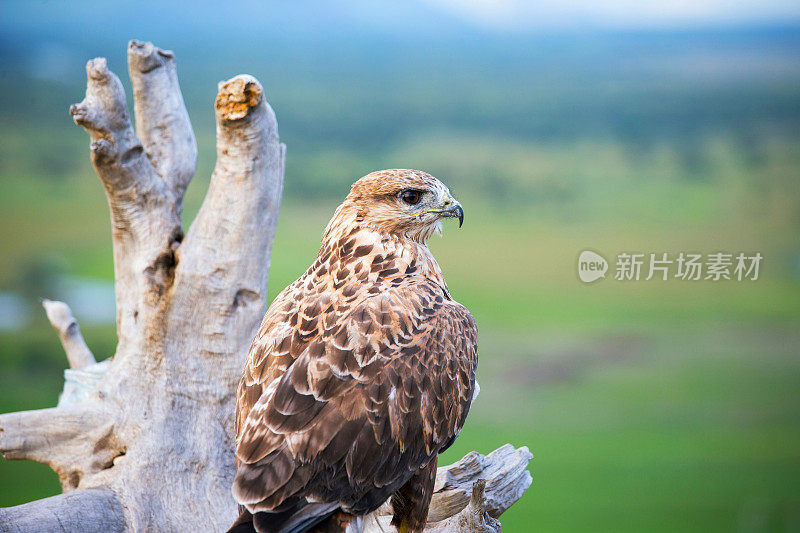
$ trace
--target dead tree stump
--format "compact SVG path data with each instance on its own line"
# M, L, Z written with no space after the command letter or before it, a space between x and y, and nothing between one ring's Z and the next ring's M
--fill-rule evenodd
M97 364L66 304L44 301L48 317L60 336L73 373L57 408L0 415L0 451L7 459L29 459L49 465L58 475L65 493L19 506L0 509L0 532L224 531L236 517L237 509L230 490L235 470L232 439L236 386L252 335L263 316L271 251L283 186L285 147L279 140L276 118L258 81L245 74L220 83L215 105L217 126L217 162L204 203L187 233L181 226L182 197L195 170L197 151L194 135L180 92L174 56L147 43L132 41L128 49L128 66L134 92L136 134L130 120L122 84L101 58L88 61L86 99L69 109L73 119L91 135L91 161L105 189L110 207L114 259L118 344L113 358ZM429 530L500 531L496 518L522 495L531 482L528 450L507 445L484 457L473 452L456 464L439 468ZM366 531L390 531L387 506L366 521Z

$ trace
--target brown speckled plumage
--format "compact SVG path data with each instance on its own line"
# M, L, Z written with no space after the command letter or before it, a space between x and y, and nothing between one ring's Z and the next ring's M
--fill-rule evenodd
M445 186L428 174L410 169L375 172L357 181L326 229L318 257L306 272L273 300L253 341L239 387L236 418L236 456L238 469L233 488L235 499L253 515L253 527L259 531L306 531L313 527L331 529L331 520L342 520L343 512L358 516L371 512L393 495L394 524L404 531L420 531L425 522L433 486L437 455L451 444L464 424L473 395L477 357L477 331L470 312L452 299L440 268L425 243L447 216L464 216ZM407 205L400 196L407 190L423 191L419 205Z

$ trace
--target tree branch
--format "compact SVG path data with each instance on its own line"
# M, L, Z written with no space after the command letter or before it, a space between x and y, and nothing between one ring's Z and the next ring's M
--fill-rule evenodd
M96 363L96 360L83 339L79 326L70 309L66 303L58 301L53 301L45 299L42 303L51 324L58 333L70 365L71 369L80 369Z
M105 58L97 58L87 62L87 89L85 99L69 109L75 123L85 128L92 140L90 147L94 166L112 201L112 209L117 209L115 224L127 226L129 217L137 216L134 207L139 205L142 195L156 196L164 193L163 185L155 173L139 140L136 136L131 125L123 87L118 77L108 70Z
M92 163L106 190L111 211L114 254L118 334L123 350L118 355L125 359L129 347L143 342L142 328L152 320L161 320L154 312L173 281L174 252L183 237L180 214L184 184L174 190L156 173L141 143L134 133L128 113L123 87L117 76L108 70L104 57L88 61L86 98L71 107L70 112L76 123L84 127L91 137ZM166 101L146 108L143 129L149 141L157 142L157 134L152 132L162 123L152 115L160 111L171 112L170 129L163 131L164 135L180 136L179 113L173 107L180 104L172 91L178 91L176 78L163 66L151 72L152 76L145 77L140 68L156 60L137 49L133 53L134 77L140 86L140 94L146 94L154 101ZM194 160L178 165L178 153L165 158L160 150L155 158L164 170L181 168L180 182L187 180L188 167L194 168Z
M124 454L124 447L114 439L115 418L108 412L92 402L84 402L67 407L17 412L0 415L0 452L6 459L27 459L49 465L58 475L65 489L75 489L87 473L97 472L111 466L115 458Z
M173 53L157 48L150 43L131 40L128 47L128 65L134 93L136 131L156 172L166 183L170 184L177 198L182 198L185 190L193 175L196 167L197 149L195 138L178 83L177 70Z
M438 468L425 531L437 532L460 531L489 533L500 531L500 525L496 519L507 509L521 498L532 482L532 477L527 467L532 456L526 447L515 448L507 443L486 456L473 451L456 463ZM389 525L392 513L390 500L365 519L365 533L375 533L392 530Z
M526 446L516 449L509 443L484 456L473 451L457 462L446 468L439 468L434 489L440 499L447 498L446 494L451 491L460 492L465 495L471 495L474 483L480 479L486 479L485 502L486 509L490 516L497 518L523 495L532 483L532 477L527 468L529 462L533 457Z
M182 245L177 251L176 285L191 287L189 291L176 294L175 310L190 309L188 313L174 313L181 321L179 330L187 329L199 311L209 319L204 325L201 353L212 354L233 353L230 363L240 370L248 346L230 344L245 339L247 344L263 314L270 257L283 185L285 148L279 141L275 114L265 100L262 87L256 79L247 75L240 75L220 84L216 102L217 134L217 162L205 200Z
M478 479L473 485L468 505L457 514L437 522L429 523L424 530L430 533L449 533L454 531L474 533L501 533L501 523L487 512L485 494L486 480Z
M125 520L123 507L118 497L113 491L105 489L84 489L63 494L13 507L0 508L0 533L36 533L45 531L56 533L112 533L125 531Z

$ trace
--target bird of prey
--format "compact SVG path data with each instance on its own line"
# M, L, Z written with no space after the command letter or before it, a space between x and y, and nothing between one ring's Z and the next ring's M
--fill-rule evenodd
M441 231L443 218L457 218L461 227L464 211L445 185L431 175L417 170L396 169L374 172L356 181L325 229L318 257L304 274L278 295L270 306L250 348L237 395L235 455L238 467L232 491L242 513L230 530L287 533L306 531L361 531L365 516L391 498L392 524L401 532L423 531L433 490L438 455L452 444L464 424L473 397L477 359L477 329L470 312L452 298L440 268L427 245L428 238Z

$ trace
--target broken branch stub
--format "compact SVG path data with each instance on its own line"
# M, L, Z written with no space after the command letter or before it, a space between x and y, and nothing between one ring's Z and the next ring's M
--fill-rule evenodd
M96 360L83 339L78 323L68 305L63 302L44 299L42 303L49 321L58 334L72 369L80 369L95 364Z

